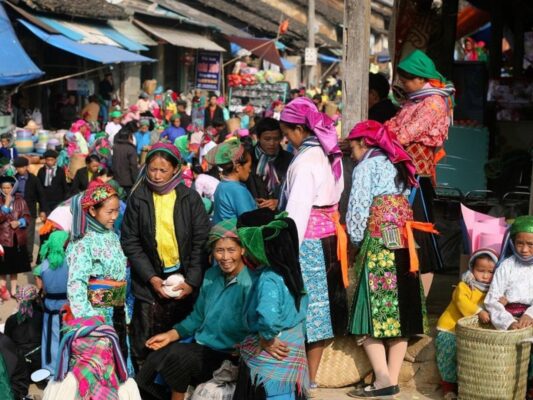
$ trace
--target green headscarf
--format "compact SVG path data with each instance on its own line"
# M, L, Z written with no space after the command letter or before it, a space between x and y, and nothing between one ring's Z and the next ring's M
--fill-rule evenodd
M239 140L235 138L227 141L218 145L207 153L205 158L208 163L212 165L224 165L236 161L243 155L244 151L244 147Z
M417 49L407 56L398 64L398 68L415 76L424 78L429 79L435 79L440 81L444 83L448 82L445 77L438 72L434 63L423 51Z
M220 239L226 238L239 239L236 226L237 224L237 218L231 218L233 219L224 220L212 227L209 233L208 237L207 246L211 249L216 242Z
M42 245L39 253L42 260L48 259L50 269L54 270L61 266L64 260L65 256L65 244L69 238L69 235L66 231L58 230L51 233L47 241Z
M275 216L275 219L269 223L262 226L241 227L236 230L240 239L248 254L252 256L261 265L269 265L270 263L267 257L265 249L265 242L275 238L279 235L281 230L288 228L287 222L283 221L283 218L287 218L288 214L287 212L283 212ZM264 238L263 231L266 229L272 229L274 232L270 235Z
M512 237L519 233L533 233L533 216L532 216L526 215L528 216L521 216L517 217L511 227L510 233Z

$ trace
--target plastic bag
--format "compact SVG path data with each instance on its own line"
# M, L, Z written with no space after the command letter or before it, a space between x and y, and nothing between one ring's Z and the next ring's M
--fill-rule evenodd
M238 373L238 366L233 365L229 360L225 360L222 364L220 368L213 373L213 379L197 386L190 400L232 400L236 385L236 381Z

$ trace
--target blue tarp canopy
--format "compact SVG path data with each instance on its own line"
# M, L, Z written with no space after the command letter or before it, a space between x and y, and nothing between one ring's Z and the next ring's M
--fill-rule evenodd
M14 85L23 82L40 77L44 74L33 62L26 53L18 40L2 5L0 3L0 86Z
M27 21L20 19L18 20L31 31L35 35L48 44L66 51L91 60L105 64L109 64L127 62L152 62L156 60L116 47L106 45L92 44L85 44L74 41L62 35L54 34L49 34Z

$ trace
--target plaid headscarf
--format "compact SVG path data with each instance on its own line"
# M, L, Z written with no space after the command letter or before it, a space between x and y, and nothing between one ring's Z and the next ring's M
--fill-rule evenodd
M23 286L19 286L15 296L19 303L18 310L16 314L17 322L19 324L23 323L26 320L33 317L34 311L34 303L39 297L39 291L36 285L28 284Z
M224 220L212 227L209 233L207 245L210 250L218 240L224 238L230 238L239 240L239 236L237 234L237 218L231 218L233 219Z

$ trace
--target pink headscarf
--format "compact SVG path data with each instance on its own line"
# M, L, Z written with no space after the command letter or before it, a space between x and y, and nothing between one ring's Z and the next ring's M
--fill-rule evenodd
M323 150L330 160L332 171L336 180L340 179L342 172L341 161L342 153L338 145L337 133L334 125L334 121L325 114L318 111L314 103L309 99L305 97L299 97L287 104L281 114L280 121L285 123L303 125L312 131L319 141Z
M414 187L418 186L415 176L416 169L411 158L400 143L394 138L392 136L387 128L379 122L371 120L369 120L357 123L348 136L349 140L364 138L368 147L379 147L393 164L403 162L409 174L409 183Z

